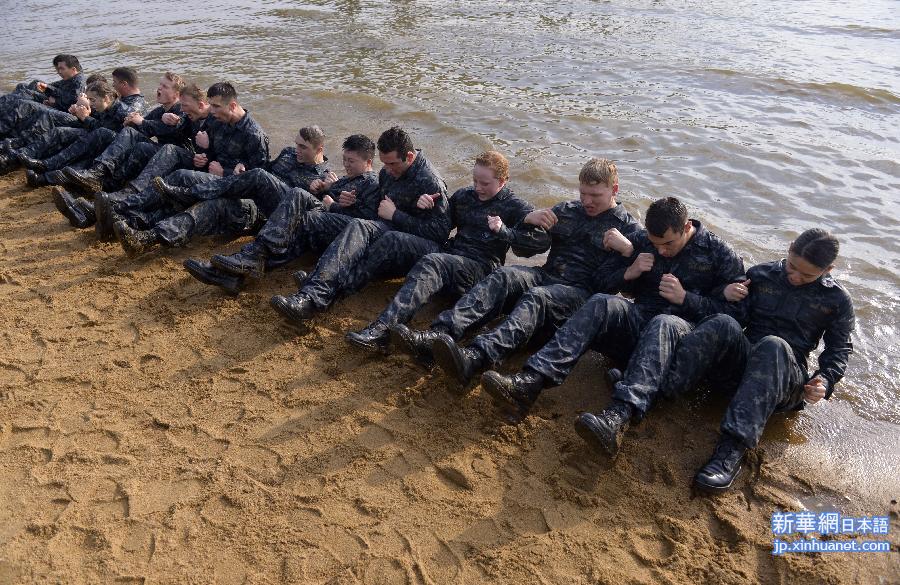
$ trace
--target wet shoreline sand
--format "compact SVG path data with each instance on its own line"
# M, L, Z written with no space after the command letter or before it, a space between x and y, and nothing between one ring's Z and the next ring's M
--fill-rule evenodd
M563 387L544 396L520 427L501 426L480 390L458 398L441 377L429 375L402 356L369 356L345 344L343 332L369 322L396 289L397 282L374 284L315 320L308 332L300 336L268 307L268 296L291 289L290 269L278 270L234 300L193 280L180 268L182 259L238 248L239 243L203 238L190 247L128 260L116 244L97 243L92 232L72 230L52 206L49 189L26 190L20 172L0 178L0 381L0 583L191 582L244 583L876 583L896 580L900 540L899 506L861 482L845 481L791 449L793 423L775 423L758 449L733 492L720 498L692 497L688 481L711 451L723 402L699 397L658 410L631 432L616 467L606 471L593 464L570 425L575 413L603 405L602 363L591 353ZM770 515L775 509L799 511L801 506L835 506L845 515L891 515L890 554L796 554L773 558Z

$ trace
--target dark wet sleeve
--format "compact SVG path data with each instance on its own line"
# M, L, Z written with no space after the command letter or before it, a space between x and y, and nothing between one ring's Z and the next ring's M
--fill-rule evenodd
M142 133L147 136L152 137L172 136L183 132L184 125L187 123L187 116L184 114L179 114L179 120L178 124L171 126L162 122L162 116L165 112L159 113L158 117L154 115L155 109L149 116L144 118L138 129Z
M850 356L853 350L851 337L855 324L855 318L851 300L847 298L841 306L839 312L826 329L823 338L825 347L818 360L819 368L813 376L819 375L825 380L826 392L825 398L829 400L833 393L834 387L843 377Z
M350 216L363 219L377 219L377 210L381 200L379 186L377 181L362 181L356 188L356 201L353 205L346 207L341 207L337 202L340 192L348 188L342 187L330 191L330 195L336 201L329 210L331 212Z
M744 276L744 267L742 259L729 247L723 245L718 254L718 262L717 279L720 283L707 295L701 295L687 291L684 301L677 312L678 315L690 321L696 322L704 318L720 313L730 315L743 325L747 321L746 304L728 302L724 296L724 289L728 284L741 281Z
M396 209L392 221L400 230L415 235L443 244L447 241L451 228L451 221L449 213L449 204L445 195L435 200L435 206L431 209L415 215Z
M45 96L49 97L58 98L62 92L61 87L65 87L64 86L66 80L60 80L47 84L44 92L43 92Z
M248 140L244 146L244 151L247 161L243 161L247 170L255 168L264 168L269 160L269 140L267 135L261 131L248 136Z

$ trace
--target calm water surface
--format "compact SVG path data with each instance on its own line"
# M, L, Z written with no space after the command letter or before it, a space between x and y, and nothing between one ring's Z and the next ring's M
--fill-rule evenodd
M77 53L88 72L107 72L119 65L135 66L143 76L145 93L152 94L158 74L170 68L205 86L222 78L234 82L242 98L271 135L274 153L304 124L318 123L332 138L327 152L338 161L340 137L360 131L374 137L389 124L403 123L441 169L453 189L467 183L473 154L493 145L512 157L514 189L538 204L550 204L576 194L578 170L588 156L603 155L618 161L624 203L639 214L658 196L675 195L688 202L692 214L735 245L748 265L784 256L789 241L804 229L822 225L841 237L842 251L836 273L853 295L858 317L854 361L834 400L769 433L803 438L821 460L849 476L895 489L900 482L894 467L900 455L900 378L897 313L900 302L900 11L891 0L779 2L591 2L462 2L408 1L228 2L64 2L0 2L0 82L5 88L21 78L50 77L49 62L59 51Z

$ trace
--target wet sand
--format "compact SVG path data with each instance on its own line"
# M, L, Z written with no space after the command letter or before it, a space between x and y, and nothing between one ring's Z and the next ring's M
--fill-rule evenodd
M577 411L599 408L608 396L600 360L592 353L564 386L544 396L520 427L501 426L480 389L460 399L442 377L427 373L402 356L371 357L347 345L342 334L373 319L398 283L375 284L316 319L304 335L285 325L268 306L269 296L291 289L290 269L277 271L234 300L193 280L181 268L182 259L240 245L213 239L197 241L191 248L126 259L117 244L96 243L93 231L73 231L53 207L48 189L27 190L19 172L0 178L0 436L0 583L795 583L897 583L900 530L897 504L867 493L863 484L834 491L835 480L790 457L780 422L755 452L736 489L721 498L693 497L687 485L695 469L706 460L714 442L722 401L698 408L693 399L658 410L630 433L622 454L612 471L595 466L570 424ZM891 554L771 554L770 515L774 509L800 510L799 501L837 504L845 515L891 514Z

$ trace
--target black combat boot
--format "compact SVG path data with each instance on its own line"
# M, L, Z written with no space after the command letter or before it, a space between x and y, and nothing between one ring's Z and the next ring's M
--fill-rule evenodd
M393 347L400 348L408 353L417 361L426 367L431 368L435 365L434 355L432 351L432 344L442 335L447 335L442 331L430 329L422 331L412 329L403 324L395 324L390 327L391 343Z
M309 297L300 293L296 293L288 296L277 295L272 297L270 303L272 307L289 321L298 324L310 319L316 311L315 305Z
M620 369L616 368L609 368L607 371L607 380L611 388L615 386L619 382L623 379L623 373Z
M609 461L614 461L617 455L625 433L629 425L633 412L632 406L624 401L614 400L611 405L606 408L597 415L588 412L580 414L576 419L574 425L577 432L593 450Z
M493 370L486 371L481 377L482 387L491 397L496 405L506 412L509 422L516 424L525 418L542 390L547 384L546 379L539 373L526 369L512 376L505 376Z
M303 287L307 280L309 275L306 271L302 270L298 270L291 274L298 288L298 290Z
M214 267L211 263L191 258L183 262L184 268L196 279L205 284L221 287L225 293L231 296L237 296L241 291L244 281L243 277L235 276L224 272Z
M114 202L110 199L110 194L103 192L98 192L95 196L93 204L94 211L96 218L95 229L98 239L102 241L110 241L116 238L112 227L115 222L123 219L114 211Z
M249 276L253 278L260 278L264 275L266 264L266 256L262 249L258 246L253 244L247 244L238 252L231 255L227 255L217 254L212 256L210 260L211 264L220 270L233 275L240 276Z
M694 479L694 486L703 491L713 493L722 493L732 487L734 481L741 471L741 462L747 449L741 441L723 432L716 446L712 458L701 468L696 473Z
M68 166L62 169L62 172L66 177L70 184L88 193L93 193L102 190L102 181L108 175L107 166L99 164L89 169L83 170L78 170Z
M85 217L85 225L81 226L82 225L77 226L84 228L92 226L96 223L96 217L94 209L94 205L92 201L90 201L83 197L79 197L75 199L75 203Z
M462 390L467 390L476 373L485 367L486 357L479 351L472 348L461 348L447 333L439 333L431 346L433 357L438 366L447 374L456 378L460 384Z
M21 152L16 153L16 155L18 162L27 169L39 172L46 172L46 163L42 160L32 158Z
M384 350L387 348L390 336L388 326L380 321L376 320L361 330L348 332L345 336L346 340L355 345L366 349L375 350Z
M153 180L153 187L162 198L168 201L186 203L189 199L191 192L190 188L175 186L167 184L162 177L155 177Z
M8 155L0 154L0 176L8 174L16 170L19 166L18 161Z
M156 232L152 230L148 230L142 231L131 228L123 219L113 224L113 230L123 249L129 258L133 258L149 251L157 245L160 241Z
M71 226L82 229L92 225L83 208L76 202L76 198L67 191L61 187L56 186L52 188L52 194L55 207L67 218Z
M61 185L66 184L67 180L60 170L52 170L44 173L43 178L48 185Z
M44 187L49 185L43 173L36 172L28 168L25 173L26 181L26 185L31 188L37 188Z

